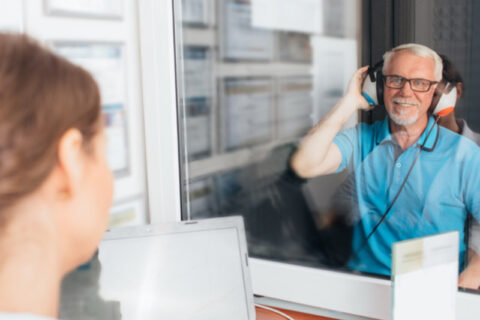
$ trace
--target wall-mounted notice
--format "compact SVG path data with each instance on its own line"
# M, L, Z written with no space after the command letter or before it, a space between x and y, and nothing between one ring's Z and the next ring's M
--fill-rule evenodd
M270 29L311 33L321 33L323 25L322 5L323 1L317 0L252 0L252 17L253 25L257 27Z
M313 98L313 82L311 77L290 77L286 78L280 79L279 84L279 90L277 110L277 130L279 138L283 139L285 138L300 137L307 133L312 126Z
M0 31L19 32L23 32L23 1L0 0Z
M221 52L224 59L246 60L271 60L273 56L274 40L272 32L264 29L257 28L252 25L251 8L250 0L225 0L223 4L223 8L224 12L223 16L222 40L221 42L222 48Z
M210 111L211 107L213 92L213 87L212 68L213 64L211 56L211 51L208 47L186 46L184 49L184 73L183 78L184 80L186 128L186 137L185 142L187 145L188 158L191 160L204 156L209 155L211 151L211 139L210 135L211 117Z
M123 0L45 0L45 7L48 14L71 16L77 16L97 18L110 18L119 19L123 18Z
M278 51L280 60L288 62L311 63L312 61L312 50L310 38L310 34L287 32L278 32Z
M209 6L210 0L183 0L182 3L182 18L184 23L191 24L207 25L209 22Z
M242 146L247 146L269 141L272 137L273 131L273 119L272 104L273 100L272 87L272 81L269 79L226 79L224 85L225 130L226 149L231 149Z
M393 244L392 261L392 320L434 319L439 320L454 320L459 265L459 234L457 230L432 236L398 242Z
M314 53L313 59L314 93L314 114L313 121L316 122L320 120L335 104L343 95L350 79L358 66L357 57L357 41L352 39L343 39L314 36L312 38L313 53ZM353 125L357 122L356 115L353 115L346 124L347 127Z
M347 8L347 4L345 0L323 0L323 7L324 35L328 36L337 37L345 37L345 26L348 22L345 18L345 13Z
M190 219L198 219L211 217L214 215L215 197L213 181L212 177L204 177L190 182L188 187L190 210Z
M121 227L125 226L146 224L145 205L144 197L140 196L132 199L120 202L121 203L114 204L110 211L110 215L108 225L109 228Z
M184 49L184 72L183 77L185 85L185 94L186 98L199 97L210 97L213 95L212 88L212 83L213 81L211 72L213 67L212 56L209 48L205 47L186 46Z
M210 105L210 99L199 97L201 98L192 98L186 100L186 137L187 149L189 161L200 157L209 155L211 152L211 145L210 128L211 124Z
M129 170L129 154L127 130L125 84L125 74L124 70L125 66L123 46L118 44L80 43L54 43L53 49L58 53L92 73L100 88L102 101L102 109L104 117L105 129L107 137L107 157L110 167L117 177L128 174Z

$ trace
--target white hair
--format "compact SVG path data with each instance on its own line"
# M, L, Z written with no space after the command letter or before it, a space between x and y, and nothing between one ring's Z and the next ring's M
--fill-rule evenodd
M436 81L440 81L442 78L443 65L441 57L433 50L426 46L420 44L412 43L406 43L408 44L403 44L396 47L386 52L383 56L384 63L383 66L382 71L385 75L385 71L395 53L404 50L421 57L428 58L433 58L435 65L435 70L434 70Z

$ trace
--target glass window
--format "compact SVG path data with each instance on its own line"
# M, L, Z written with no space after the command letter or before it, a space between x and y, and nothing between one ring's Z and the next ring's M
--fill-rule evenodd
M245 220L250 254L255 257L310 266L347 269L389 278L391 271L391 247L393 242L454 230L460 233L459 270L464 271L470 258L476 259L475 252L480 206L476 196L477 152L478 135L473 130L478 129L477 110L464 105L478 93L469 88L459 102L456 125L449 127L448 121L456 121L450 116L436 121L431 112L438 113L431 101L441 97L441 76L428 68L412 72L403 67L412 61L385 64L385 74L411 79L426 79L430 86L420 88L419 81L404 81L405 87L385 86L383 94L386 118L376 122L360 124L355 110L344 109L351 114L335 132L334 144L338 156L328 169L309 163L311 171L298 172L291 159L308 139L300 141L325 116L346 92L348 82L359 65L359 52L366 52L361 43L360 3L356 1L274 1L262 0L176 1L185 16L177 16L177 62L180 118L179 124L182 142L182 217L192 219L241 214ZM476 6L468 1L453 5L449 10L442 9L445 1L429 1L410 7L418 23L404 29L392 22L399 39L407 38L405 29L414 28L412 42L422 43L443 54L444 64L454 61L448 68L455 78L455 64L469 86L477 82L467 64L476 65L475 55L469 54L477 42L469 40L473 22L467 12L475 12ZM407 13L404 7L394 6L394 15L404 22ZM313 150L330 138L325 134L309 146ZM452 19L470 22L451 32ZM460 98L465 87L456 87ZM315 158L311 151L304 162ZM464 80L452 79L454 85ZM408 138L401 136L408 128Z
M294 176L289 166L289 160L300 140L329 110L344 93L349 79L358 66L360 45L359 2L351 0L337 1L310 1L186 0L175 2L180 13L177 17L177 67L179 95L179 124L182 146L183 198L182 219L196 219L240 214L244 216L250 256L311 266L339 266L349 253L342 253L345 233L352 232L349 228L334 230L325 226L331 225L330 204L335 190L347 176L342 173L305 180ZM349 127L358 122L355 113L344 126ZM321 237L328 237L331 243L341 242L334 250Z
M437 225L441 225L438 232L448 228L458 230L460 234L460 254L459 259L461 272L459 286L471 289L478 289L480 284L480 274L476 272L480 249L480 237L478 197L478 190L480 186L475 177L480 166L477 155L480 142L480 114L476 105L478 98L478 74L480 63L480 59L477 54L479 41L475 31L478 27L477 17L480 13L480 6L474 1L469 0L456 2L443 0L429 0L422 3L415 3L413 8L415 19L415 26L411 41L427 45L440 54L443 60L443 78L452 84L458 92L454 110L451 114L440 119L439 123L441 127L449 129L447 133L455 132L461 136L460 142L451 144L449 149L454 149L455 163L448 165L448 171L439 172L435 178L435 187L431 187L442 200L438 205L437 214L444 212ZM452 206L451 196L459 191L450 192L455 185L464 192L459 204L460 212L456 206ZM469 177L463 180L459 163L466 167L471 166L467 173L462 173ZM463 143L470 143L467 152L464 148ZM456 21L463 21L454 27L450 24ZM440 183L447 176L448 182ZM407 15L400 10L399 14ZM469 193L475 194L469 197Z

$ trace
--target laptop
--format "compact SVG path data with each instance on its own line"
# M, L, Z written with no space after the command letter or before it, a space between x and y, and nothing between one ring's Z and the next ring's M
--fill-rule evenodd
M100 244L98 253L94 260L65 279L62 288L61 310L60 315L62 319L163 319L176 320L255 319L255 311L249 270L247 248L244 226L242 216L173 223L119 228L108 231Z

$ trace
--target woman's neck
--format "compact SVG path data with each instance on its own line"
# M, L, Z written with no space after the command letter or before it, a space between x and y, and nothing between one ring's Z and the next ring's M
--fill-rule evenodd
M60 268L55 230L47 223L48 219L44 219L45 215L53 214L44 209L38 207L29 209L25 208L1 213L5 219L1 222L0 245L0 286L0 311L31 313L54 318L58 316L58 305L62 275Z
M451 113L448 115L440 118L439 122L439 126L440 125L452 131L457 133L461 133L461 130L458 124L454 115L454 113Z

